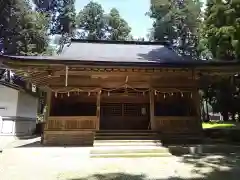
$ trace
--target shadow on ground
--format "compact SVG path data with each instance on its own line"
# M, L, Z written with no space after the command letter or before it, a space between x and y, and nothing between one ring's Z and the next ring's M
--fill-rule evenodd
M158 176L166 178L151 178L144 174L136 174L118 173L114 173L94 174L90 176L84 177L80 177L66 178L63 180L154 180L210 180L239 180L240 174L240 154L218 155L212 154L202 156L193 156L187 155L181 157L181 163L185 165L191 165L190 172L186 173L180 171L184 171L184 168L176 169L173 174L166 174ZM159 171L160 169L162 167L159 167Z

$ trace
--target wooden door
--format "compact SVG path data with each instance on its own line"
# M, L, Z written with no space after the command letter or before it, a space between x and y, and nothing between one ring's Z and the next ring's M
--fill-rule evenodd
M135 130L148 129L150 117L149 116L149 104L147 103L103 103L102 105L101 103L101 108L100 129L122 130Z

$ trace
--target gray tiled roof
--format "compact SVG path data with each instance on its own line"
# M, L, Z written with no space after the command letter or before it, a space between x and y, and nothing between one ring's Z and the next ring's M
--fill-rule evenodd
M175 52L166 47L162 45L158 45L134 44L114 44L102 43L72 42L69 47L65 46L62 51L62 53L57 57L60 59L80 60L97 61L102 61L125 62L157 62L161 63L172 62L176 62L183 61L182 57L177 55Z
M179 55L169 48L166 43L160 45L159 42L128 42L108 41L96 40L98 41L90 40L72 40L71 44L64 47L59 55L49 56L16 56L0 55L0 60L7 62L8 60L33 61L40 61L44 63L58 63L69 64L74 63L78 64L99 65L105 65L103 66L112 65L123 65L156 66L206 66L204 65L222 66L234 64L239 64L240 61L228 62L230 61L205 61L201 60L197 61L189 59L184 58Z

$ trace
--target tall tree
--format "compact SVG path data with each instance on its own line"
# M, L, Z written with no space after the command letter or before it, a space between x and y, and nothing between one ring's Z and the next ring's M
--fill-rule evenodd
M48 47L47 42L48 38L46 34L46 28L47 23L46 19L37 12L33 12L29 1L25 0L0 0L1 7L0 12L0 36L3 46L3 51L5 54L20 55L32 55L45 53Z
M219 0L212 1L214 0L208 0L206 6L207 6L205 14L205 27L204 31L205 38L207 42L207 45L212 54L214 59L231 60L240 58L240 0L225 1Z
M51 15L55 14L58 10L59 2L62 0L32 0L33 2L36 6L36 10L40 12L43 12L49 14L53 14Z
M35 5L35 9L36 11L44 14L49 20L49 22L48 27L51 33L53 33L55 31L57 22L57 18L59 13L59 10L61 6L62 0L33 0L33 2Z
M61 35L61 37L59 41L57 53L60 53L65 45L69 43L71 38L74 36L75 24L76 17L75 6L75 0L34 0L34 1L36 5L36 10L41 13L45 15L50 19L50 23L49 24L48 29L51 35L57 35L55 34Z
M201 5L200 0L163 0L165 1L159 0L151 0L151 5L149 15L154 21L153 25L154 33L154 39L161 41L168 41L174 46L176 51L183 56L189 56L197 59L198 55L197 56L198 34L198 28L200 23L201 11Z
M105 34L106 35L105 31L106 29L106 18L104 14L104 11L101 5L98 3L92 1L86 5L79 13L77 17L77 24L79 29L84 32L84 36L85 38L94 40L97 39L104 39L106 38Z
M130 36L131 29L126 21L120 16L119 12L116 8L112 8L110 12L107 16L107 25L108 39L113 40L125 40L129 39L129 34Z
M50 28L51 34L66 34L64 33L72 34L73 31L75 27L76 12L75 11L75 0L34 0L34 2L36 6L36 10L43 13L48 17L51 19L50 24Z
M202 33L203 35L202 41L204 41L205 47L206 50L210 51L214 60L218 60L229 61L234 60L240 58L240 1L238 0L227 1L217 0L207 0L205 14L205 16ZM216 101L212 104L214 108L221 112L225 120L227 120L230 113L232 114L232 119L234 119L236 113L240 114L239 107L240 100L239 81L236 79L239 78L235 76L227 79L221 78L216 84L214 88Z
M74 31L75 27L76 14L75 9L75 0L62 0L62 1L60 5L58 13L60 13L59 14L56 21L56 28L54 33L57 34L64 34L66 33L70 35L71 36Z

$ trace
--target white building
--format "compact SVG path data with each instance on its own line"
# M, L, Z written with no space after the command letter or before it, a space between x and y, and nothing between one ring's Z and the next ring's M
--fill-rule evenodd
M22 89L18 86L14 85L4 82L0 81L0 136L5 135L11 135L15 136L28 135L32 134L35 129L36 125L37 110L38 104L38 99L29 93L28 93Z

